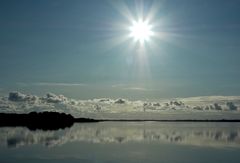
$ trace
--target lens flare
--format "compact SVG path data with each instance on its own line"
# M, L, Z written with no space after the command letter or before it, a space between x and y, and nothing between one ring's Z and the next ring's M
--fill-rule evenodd
M130 28L130 37L132 37L137 41L144 42L149 40L149 38L153 35L152 26L146 21L140 20L138 21L134 21L131 27Z

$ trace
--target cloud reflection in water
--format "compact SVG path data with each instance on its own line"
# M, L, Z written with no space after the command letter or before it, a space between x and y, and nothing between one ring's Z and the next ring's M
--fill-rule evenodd
M39 144L49 147L53 147L62 145L71 142L103 143L122 143L135 142L139 143L143 142L166 143L171 143L187 145L207 146L218 147L240 147L240 128L238 123L189 123L169 123L147 122L136 123L134 122L101 122L103 123L87 124L75 124L73 127L62 130L52 131L45 131L39 130L35 131L31 131L26 128L21 127L13 128L0 128L0 144L3 146L12 147L16 147Z

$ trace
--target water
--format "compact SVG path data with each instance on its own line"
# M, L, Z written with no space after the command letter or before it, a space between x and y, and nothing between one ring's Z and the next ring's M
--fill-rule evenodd
M131 162L135 163L144 162L150 163L157 162L169 163L167 162L191 163L195 162L212 163L217 162L240 163L240 123L186 123L138 122L102 122L100 123L91 123L75 124L70 128L62 129L54 131L44 131L40 130L32 131L27 128L21 127L12 128L6 127L0 128L0 163L25 162L55 162L60 163L64 162L68 163L75 162L93 163L110 162Z

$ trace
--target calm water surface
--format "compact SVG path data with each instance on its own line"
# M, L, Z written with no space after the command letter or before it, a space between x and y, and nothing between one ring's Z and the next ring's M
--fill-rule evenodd
M189 163L201 162L206 163L226 163L240 163L240 123L173 123L151 122L102 122L100 123L93 123L75 124L70 128L62 129L54 131L44 131L40 130L32 131L27 128L21 127L12 128L8 127L0 128L0 163L25 162L55 162L59 163L64 162L68 163L75 162L93 163L110 162L132 162L136 163L143 162L159 162L166 163L170 162Z

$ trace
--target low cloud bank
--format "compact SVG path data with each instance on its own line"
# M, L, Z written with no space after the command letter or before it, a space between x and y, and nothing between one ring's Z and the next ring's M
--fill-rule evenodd
M223 113L232 112L230 113L240 114L240 96L219 96L199 97L185 98L167 99L156 101L132 101L125 99L120 98L118 99L105 98L99 99L81 100L77 100L65 97L64 95L57 95L53 93L48 93L44 96L41 97L33 95L29 95L18 92L10 92L8 97L0 97L0 112L13 112L24 113L34 111L54 111L63 112L71 114L75 116L83 116L88 114L92 114L101 115L101 113L112 113L116 114L133 113L139 114L138 113L144 114L153 113L169 113L173 114L181 112L184 113L199 113L203 112L205 113L210 112Z

